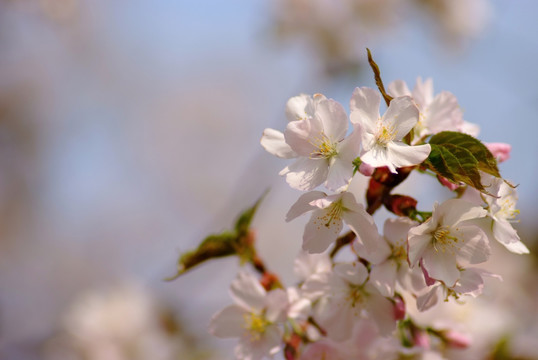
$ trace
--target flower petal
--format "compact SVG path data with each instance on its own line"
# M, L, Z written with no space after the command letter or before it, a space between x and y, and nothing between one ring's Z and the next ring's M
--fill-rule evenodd
M501 244L506 245L520 241L520 238L516 230L512 227L511 223L503 219L499 219L493 222L493 226L492 228L493 234L496 240L500 242Z
M286 223L305 213L313 210L317 208L309 203L315 200L323 198L327 195L323 192L319 191L311 191L300 196L298 200L294 203L288 212L286 216Z
M306 119L313 116L314 112L314 106L313 101L311 96L306 94L301 94L291 98L287 101L285 111L288 121L294 121Z
M313 144L312 139L318 137L323 132L323 127L320 121L315 118L308 118L308 119L289 122L284 132L284 137L286 142L298 155L308 157L317 150L316 146Z
M394 296L394 289L396 280L397 270L397 266L395 262L391 260L389 260L377 265L373 267L370 273L370 283L372 283L383 296L390 297Z
M304 234L302 248L309 253L322 253L334 242L340 233L343 227L343 223L341 219L337 218L331 218L327 209L320 209L314 211L310 220L306 225Z
M343 219L352 231L356 234L358 239L365 247L368 253L375 252L378 246L378 242L383 241L379 235L377 227L373 218L370 214L368 214L362 205L357 203L352 193L346 192L342 194L342 203L345 209L348 209L342 215Z
M399 141L411 131L419 119L419 111L411 98L412 97L400 97L392 100L387 110L381 120L383 125L392 129L396 132L394 140Z
M444 252L435 250L433 246L429 246L423 254L423 265L426 269L430 277L444 282L449 287L454 286L460 275L455 258L450 252Z
M421 77L417 77L416 83L412 93L413 98L421 109L425 109L432 101L434 92L433 85L433 81L431 78L427 78L424 82Z
M387 144L387 155L388 161L396 167L401 167L408 166L417 165L423 162L429 155L431 151L431 147L430 144L419 145L415 146L410 146L403 143L397 142L391 142Z
M375 144L360 157L363 162L373 167L380 167L387 166L392 173L397 173L396 169L389 159L388 148L377 144Z
M437 211L438 211L442 220L443 225L449 226L453 226L460 223L464 221L481 218L487 216L487 211L482 208L483 207L473 205L473 204L461 199L450 199L440 204Z
M341 104L331 99L320 101L316 108L315 116L322 124L324 134L333 141L339 141L345 138L348 127L348 118L345 110Z
M429 233L424 233L423 230L427 226L423 224L411 229L408 234L408 255L409 263L411 267L416 266L419 261L422 257L425 251L428 246L432 241L432 235Z
M424 119L422 122L425 127L429 130L428 134L434 134L443 131L457 131L463 125L463 114L456 98L452 93L445 91L435 96L431 104L427 107Z
M397 80L392 82L387 86L388 93L393 97L410 96L411 96L411 92L408 87L404 80Z
M333 269L334 273L342 279L351 284L356 285L362 285L366 280L368 276L368 271L364 264L360 262L355 262L351 263L340 263L335 265Z
M366 132L373 133L376 131L377 122L380 118L379 110L381 98L380 94L372 88L363 87L361 88L356 88L353 93L350 102L350 119L353 124L360 124Z
M258 313L261 312L265 305L265 301L266 291L255 276L246 272L240 272L237 277L232 283L230 288L232 297L236 303L246 309L254 310Z
M245 332L245 323L244 316L248 314L249 312L243 308L237 305L231 305L226 307L212 317L209 328L209 332L213 335L220 338L239 337Z
M263 132L261 140L261 144L265 150L274 155L281 158L293 158L298 156L285 141L283 132L269 128L266 128Z
M328 173L328 165L326 159L320 159L300 158L279 173L286 176L286 181L292 188L303 191L309 191L320 185L326 180Z
M486 234L477 226L461 226L456 233L461 247L457 250L456 255L458 262L462 262L464 264L476 264L484 262L488 260L491 253L491 249L487 240Z

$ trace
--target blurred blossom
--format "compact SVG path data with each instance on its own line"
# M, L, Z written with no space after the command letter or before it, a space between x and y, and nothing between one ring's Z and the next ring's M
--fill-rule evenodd
M123 360L145 360L200 359L209 358L200 349L196 339L184 332L170 310L165 308L142 287L130 285L126 285L106 291L98 291L90 292L80 298L64 315L64 320L60 333L44 345L46 359Z
M415 21L414 12L423 15L439 36L432 41L441 39L446 45L457 46L463 45L470 39L475 38L483 31L491 16L491 8L488 0L342 0L338 1L322 0L278 0L274 12L274 30L279 39L304 38L323 65L329 75L352 72L358 70L364 58L364 48L369 44L377 43L393 31L402 31L402 27Z

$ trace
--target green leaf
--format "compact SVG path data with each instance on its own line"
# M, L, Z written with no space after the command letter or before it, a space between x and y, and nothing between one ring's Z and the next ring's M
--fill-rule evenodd
M457 132L445 131L432 136L430 140L430 144L452 144L469 150L478 162L478 169L497 177L501 177L497 165L496 159L486 146L479 140L467 134Z
M177 272L174 276L164 279L168 281L174 280L192 268L208 260L233 255L238 255L242 264L243 263L251 260L255 253L253 246L253 240L249 235L250 225L258 207L268 191L268 189L255 203L255 204L242 212L239 216L232 231L224 231L219 234L213 234L206 237L195 250L189 251L181 255L178 261L178 268Z
M443 145L430 144L432 149L428 158L426 159L425 164L429 169L455 183L463 182L481 191L485 191L480 181L480 175L478 171L478 162L471 152L467 149L450 144L441 144Z

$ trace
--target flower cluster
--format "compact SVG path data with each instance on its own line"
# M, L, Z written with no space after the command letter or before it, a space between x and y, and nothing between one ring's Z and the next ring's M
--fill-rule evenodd
M479 130L477 126L465 121L455 95L445 91L435 95L432 80L419 78L412 92L403 81L396 81L378 90L366 87L356 88L351 97L349 117L340 103L321 94L293 96L286 105L287 124L283 132L265 128L260 143L270 153L283 159L294 159L280 173L291 187L303 192L287 213L286 222L308 213L312 213L304 231L301 252L295 261L295 272L300 281L293 286L285 287L275 274L268 272L252 247L250 235L236 235L234 246L250 249L236 254L251 262L262 277L243 271L231 285L231 295L235 302L215 315L209 329L215 336L240 338L235 352L238 359L254 360L272 356L282 350L286 359L380 359L415 358L444 359L448 350L468 346L470 338L449 328L436 328L416 322L411 315L414 310L425 311L450 298L477 297L483 292L486 277L501 279L478 266L490 260L492 241L497 241L514 254L529 253L511 224L518 212L515 207L517 199L515 187L500 177L496 164L509 158L510 147L506 144L484 144L475 138ZM419 211L414 197L391 193L413 171L434 175L440 183L453 191L454 197L433 205L432 211ZM348 186L355 175L369 177L365 206L359 202ZM386 220L380 233L372 214L382 206L396 215ZM340 261L336 254L348 248L352 261ZM384 115L380 113L382 99L388 104Z

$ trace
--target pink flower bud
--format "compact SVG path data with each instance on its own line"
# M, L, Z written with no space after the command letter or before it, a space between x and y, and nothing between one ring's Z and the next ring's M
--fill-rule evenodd
M459 187L459 185L458 184L454 184L444 177L438 175L437 177L440 183L444 186L453 191Z
M421 347L425 349L429 349L430 347L430 338L427 332L419 330L420 331L416 331L413 335L413 341L415 345Z
M486 146L497 160L498 162L502 162L508 160L510 156L511 149L511 145L506 143L485 143Z
M359 172L363 175L368 176L366 177L372 176L375 170L375 168L363 162L363 163L360 164L359 168Z
M405 318L406 312L406 308L405 303L403 299L400 295L396 294L394 300L395 300L394 305L394 316L395 320L401 320Z
M455 348L462 349L469 347L471 343L471 341L470 337L461 333L451 330L449 330L444 333L444 339L449 347Z

